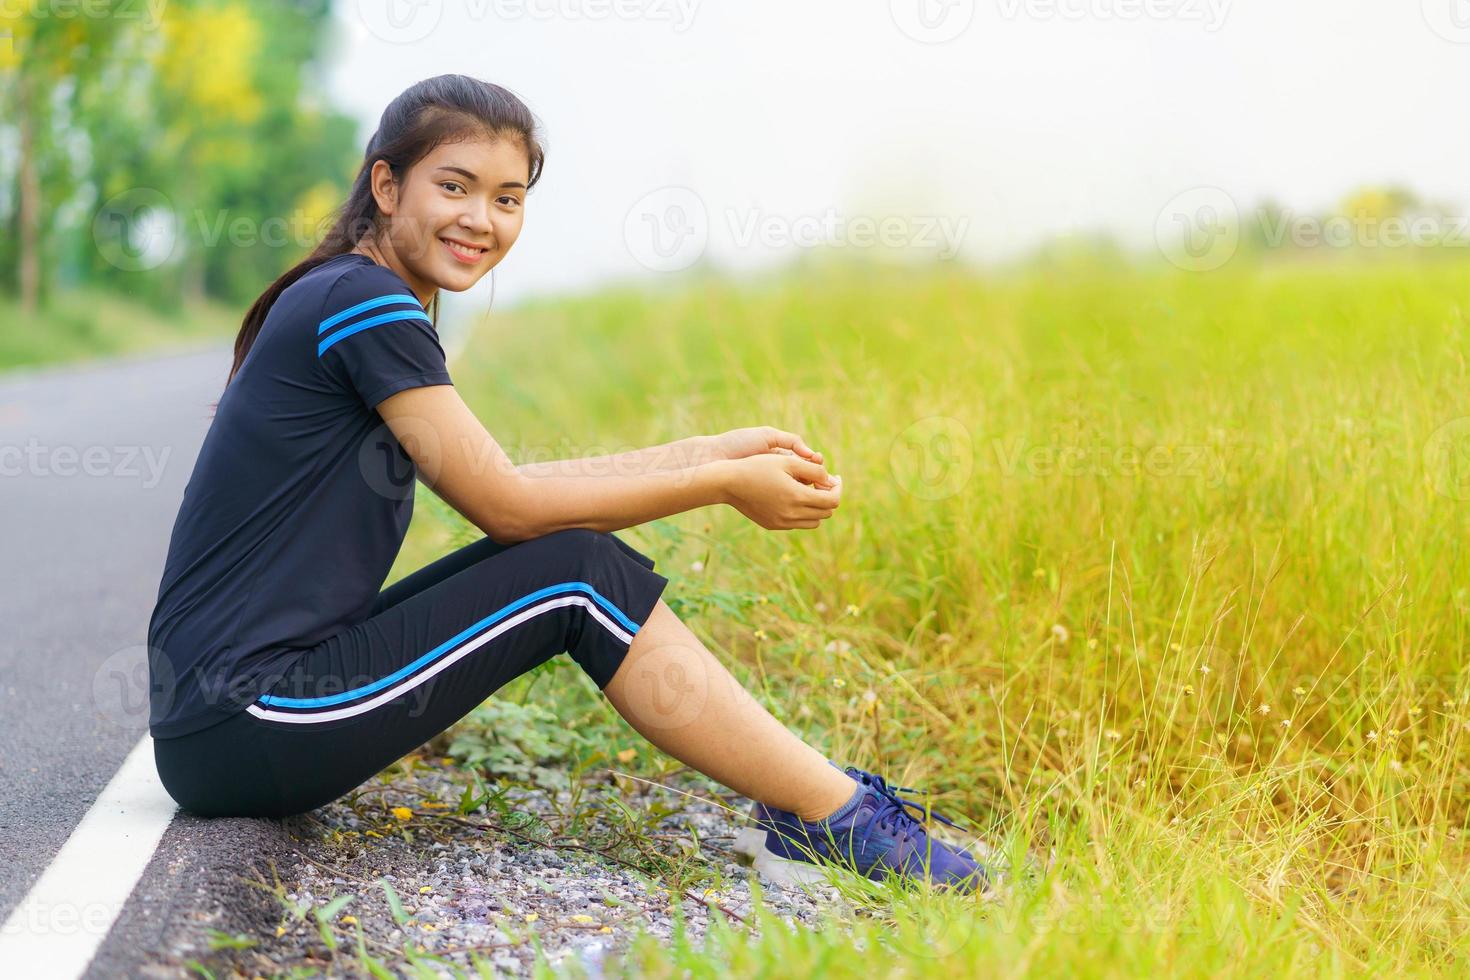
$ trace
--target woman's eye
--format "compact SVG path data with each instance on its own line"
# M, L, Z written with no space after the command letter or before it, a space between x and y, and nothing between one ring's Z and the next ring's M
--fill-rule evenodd
M448 187L456 187L462 189L462 185L452 181L444 181L440 182L441 186Z
M519 205L519 201L515 197L507 195L500 198L500 202L514 206Z

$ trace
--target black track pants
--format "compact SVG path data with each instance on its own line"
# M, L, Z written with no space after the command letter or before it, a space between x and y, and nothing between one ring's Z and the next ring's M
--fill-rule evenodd
M285 816L305 812L341 797L459 720L511 679L566 651L602 690L618 669L636 632L647 619L669 580L654 570L654 561L613 534L575 527L507 546L483 538L428 565L382 591L370 617L308 650L275 687L226 721L181 737L155 740L155 760L163 785L183 809L201 816Z

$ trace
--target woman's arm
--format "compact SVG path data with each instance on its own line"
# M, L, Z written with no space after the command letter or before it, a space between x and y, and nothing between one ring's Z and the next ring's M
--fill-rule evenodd
M839 493L808 484L832 484L830 475L820 464L792 455L771 453L740 460L715 459L679 468L654 470L635 475L529 476L514 465L450 384L405 389L379 402L376 408L432 490L497 542L514 543L575 526L610 532L714 503L728 503L768 529L815 527L836 508Z
M517 467L528 476L631 474L667 469L683 469L722 459L732 460L767 452L779 452L793 454L823 464L823 454L813 449L798 434L770 426L747 426L712 435L699 435L660 445L618 454L547 462L522 463Z
M581 458L550 461L537 461L518 464L517 469L528 477L634 475L655 471L686 469L724 457L718 451L714 441L710 436L697 435L667 443L621 453Z

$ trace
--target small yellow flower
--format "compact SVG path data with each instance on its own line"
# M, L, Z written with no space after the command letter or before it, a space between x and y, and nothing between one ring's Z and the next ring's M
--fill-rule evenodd
M1046 573L1044 568L1040 567L1036 567L1032 573L1033 578L1039 579L1045 577Z
M278 926L275 933L276 937L279 938L285 934L286 930L285 926Z
M1183 693L1187 696L1193 696L1195 692L1192 686L1186 684L1183 688Z
M357 920L355 916L349 914L341 916L341 922L346 925L352 925L357 923Z
M378 838L382 838L381 834L375 831L371 830L367 830L363 832L367 836Z
M1292 692L1294 696L1301 697L1307 693L1305 689L1297 685Z
M571 921L584 924L589 924L596 921L594 917L586 914L575 914L570 917Z
M634 748L628 748L617 752L616 757L619 762L626 763L632 761L637 755L637 750Z
M858 615L860 611L859 605L848 603L845 610L847 615L854 616Z
M841 688L845 686L845 680L841 677L835 677L831 680L834 687Z
M784 564L792 562L794 560L794 556L789 553L784 553L780 556L779 561Z
M431 932L436 931L437 927L434 923L421 923L420 926L423 931Z
M427 885L419 887L419 894L427 894L433 891L432 886Z
M762 594L757 597L756 603L761 605L766 604L771 600L764 594Z
M1090 650L1096 649L1098 645L1098 641L1096 637L1088 638L1087 644L1087 648Z
M754 637L759 640L766 639L768 635L764 629L756 629L754 632Z
M539 918L539 914L535 911L524 914L524 921L528 922L534 922Z
M609 933L613 932L612 927L605 925L599 929L599 933Z
M413 811L407 807L399 806L392 808L391 812L394 817L400 821L405 822L409 821L413 815Z
M1181 645L1176 642L1170 644L1170 649L1175 652L1181 652Z

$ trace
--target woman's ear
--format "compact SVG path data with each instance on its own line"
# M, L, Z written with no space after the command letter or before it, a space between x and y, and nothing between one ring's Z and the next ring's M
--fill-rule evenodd
M370 184L379 212L385 215L392 215L396 209L397 185L393 178L391 168L385 160L379 159L374 162L371 173Z

